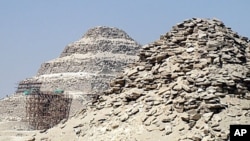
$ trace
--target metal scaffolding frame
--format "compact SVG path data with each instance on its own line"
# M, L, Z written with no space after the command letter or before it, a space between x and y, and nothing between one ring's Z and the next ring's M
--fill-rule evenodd
M68 119L69 115L70 108L72 100L72 98L67 94L62 94L64 93L58 94L50 92L40 92L38 89L37 91L33 91L29 94L26 97L26 114L27 120L29 124L33 129L37 130L48 129L59 123L62 119Z
M22 93L27 90L30 90L32 88L33 89L40 90L42 83L43 82L29 81L22 81L18 83L18 87L17 88L16 93Z

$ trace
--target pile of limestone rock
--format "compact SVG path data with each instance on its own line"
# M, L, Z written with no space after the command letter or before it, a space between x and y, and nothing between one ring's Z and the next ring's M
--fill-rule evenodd
M139 54L140 60L125 69L123 74L115 78L110 84L110 89L105 94L88 106L85 112L78 115L80 119L78 125L70 125L71 121L65 123L59 126L63 132L64 128L73 128L75 137L89 140L93 139L108 140L142 140L203 141L228 140L229 136L229 124L249 124L250 118L250 87L249 60L250 56L249 52L250 44L248 38L240 36L227 27L220 21L216 19L204 19L194 18L180 23L173 27L171 31L160 37L160 39L150 44L143 46ZM43 135L52 138L47 136L56 129L51 129Z

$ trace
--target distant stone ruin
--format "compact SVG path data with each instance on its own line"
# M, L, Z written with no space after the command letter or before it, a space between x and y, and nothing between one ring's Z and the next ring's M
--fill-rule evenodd
M85 94L93 94L97 92L100 93L108 89L109 85L109 81L117 76L127 64L135 62L139 57L135 55L139 50L142 47L126 33L122 30L117 28L111 27L100 26L89 29L82 38L72 43L67 45L59 57L48 61L42 64L41 65L36 76L26 79L20 82L19 85L25 85L26 82L42 82L41 91L52 91L59 88L74 94L79 91Z
M15 100L11 97L7 100L0 107L8 107L1 111L0 115L10 115L9 111L11 111L12 116L19 119L25 119L25 103L28 107L34 104L36 108L43 107L43 104L38 101L42 99L45 101L54 101L52 99L64 98L64 96L51 96L47 94L51 94L54 95L53 91L57 89L61 89L72 97L73 100L70 109L70 115L72 115L89 101L95 100L98 95L95 94L101 94L104 90L108 89L110 80L116 77L122 71L125 66L139 59L136 55L141 46L126 33L122 30L114 27L99 26L90 29L78 40L66 46L58 58L44 62L39 69L37 75L19 82L16 91ZM36 129L48 128L57 123L57 121L51 123L48 118L57 118L53 117L44 118L49 122L43 123L43 119L38 116L39 115L47 114L37 110L27 108L27 116L31 125ZM40 95L27 95L27 98L22 95L30 89L39 90ZM33 115L29 113L40 113L37 115ZM27 99L27 103L22 99ZM49 111L49 113L53 113L55 111ZM45 125L40 127L39 124ZM50 109L51 103L48 108ZM67 108L67 102L65 105ZM56 108L60 108L60 105Z

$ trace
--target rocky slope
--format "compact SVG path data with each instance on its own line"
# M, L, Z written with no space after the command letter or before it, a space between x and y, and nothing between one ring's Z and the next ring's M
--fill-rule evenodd
M66 46L60 57L49 61L42 64L36 76L25 80L20 82L20 84L32 82L43 82L41 90L46 91L53 91L56 89L62 89L71 93L75 93L77 92L82 94L86 93L91 94L100 93L108 88L108 82L113 78L119 73L120 73L124 66L137 60L139 58L135 55L140 46L140 45L126 34L125 32L117 28L106 27L104 26L90 28L81 39L70 44Z
M229 136L229 124L249 124L250 118L250 87L249 60L250 56L249 52L250 44L248 38L239 35L226 26L220 21L216 19L206 19L192 18L176 25L168 32L160 37L160 39L142 48L139 55L140 59L129 68L126 69L122 75L113 80L110 84L111 88L95 102L70 120L55 127L41 134L37 134L33 139L62 140L107 140L111 141L116 140L160 140L183 141L203 141L228 140Z

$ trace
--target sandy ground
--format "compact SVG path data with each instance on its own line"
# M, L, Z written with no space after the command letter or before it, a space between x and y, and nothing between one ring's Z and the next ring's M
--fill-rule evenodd
M37 131L32 131L27 128L28 126L26 122L18 121L7 121L5 122L0 122L0 141L23 141L31 139L31 138L34 134Z

